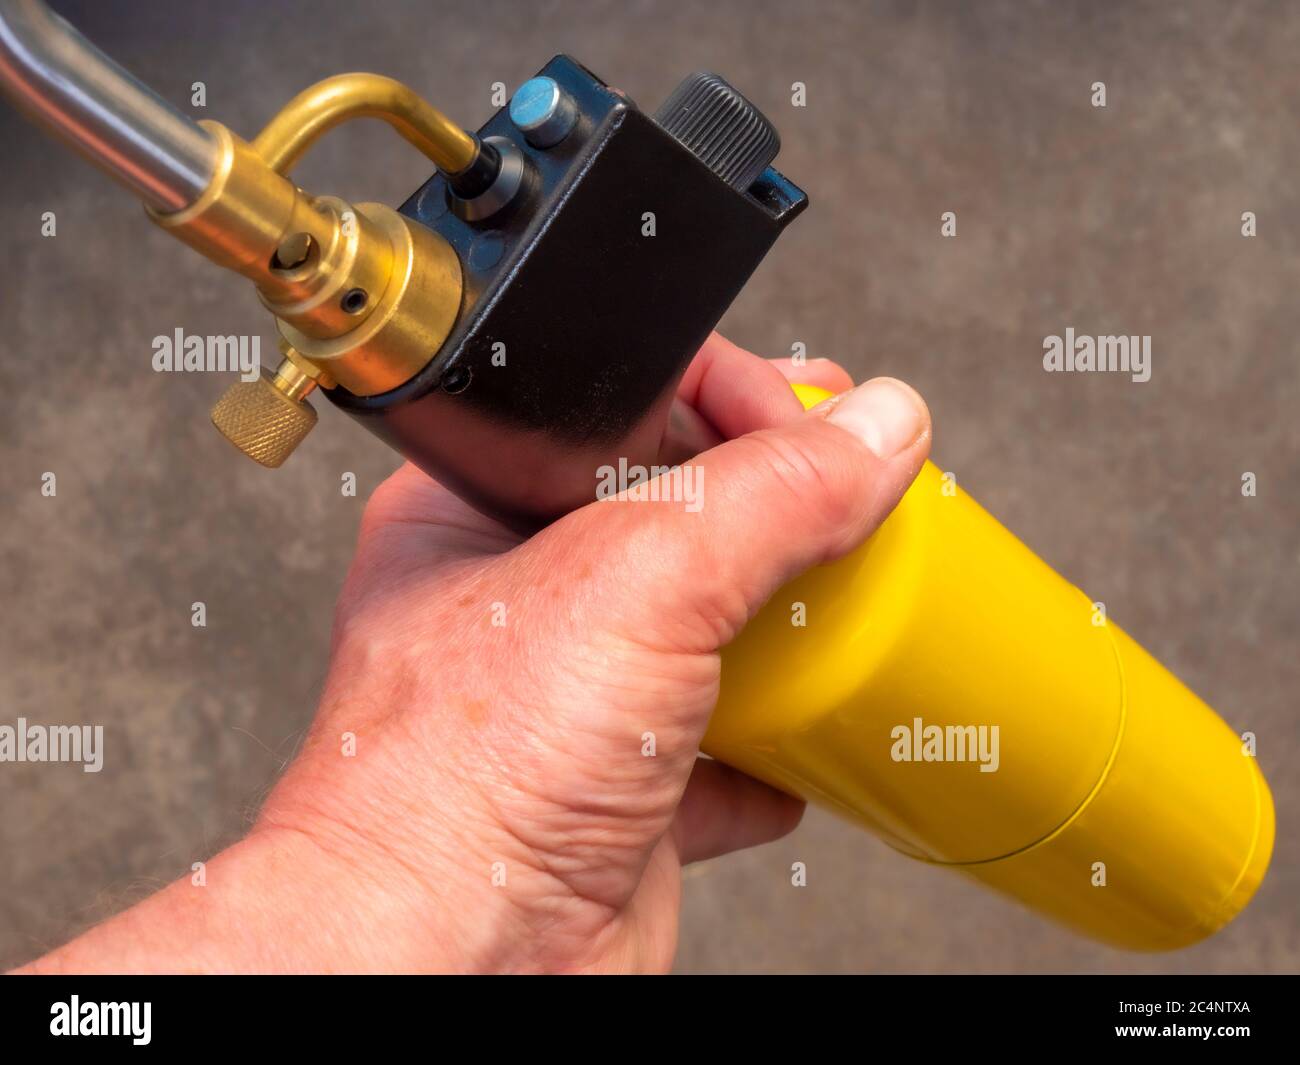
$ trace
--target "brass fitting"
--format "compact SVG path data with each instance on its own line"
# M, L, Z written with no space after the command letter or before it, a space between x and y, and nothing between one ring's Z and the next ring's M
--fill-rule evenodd
M156 223L219 264L252 279L263 303L276 318L286 357L273 378L236 384L213 411L214 421L231 440L264 465L278 466L315 423L315 413L300 398L315 384L340 385L356 395L375 395L400 386L424 368L443 344L459 313L464 279L456 253L442 237L384 205L309 196L284 175L317 137L344 120L367 115L384 118L443 169L462 170L474 161L478 143L403 85L375 75L351 74L325 80L296 97L250 145L216 122L203 122L219 146L212 182L194 203L170 214L146 209Z

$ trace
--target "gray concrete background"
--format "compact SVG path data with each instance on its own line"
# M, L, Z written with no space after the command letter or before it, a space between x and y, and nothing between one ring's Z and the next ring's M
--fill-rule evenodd
M1255 730L1279 811L1273 870L1248 912L1211 942L1171 956L1128 956L1081 941L956 878L914 863L816 813L788 841L688 871L679 971L1295 971L1300 968L1299 728L1297 724L1300 472L1297 279L1300 275L1300 9L1288 4L981 3L968 5L724 2L695 6L643 3L56 2L94 41L187 110L191 82L206 82L209 113L249 136L296 90L331 72L370 69L403 79L471 127L488 117L491 83L519 84L556 52L568 51L652 110L684 73L707 68L724 74L774 117L784 140L779 164L813 199L723 322L730 337L764 354L786 354L796 340L862 374L895 373L921 388L936 416L935 458L1036 551L1109 607L1114 617L1239 728ZM288 469L272 475L236 458L208 425L207 409L225 381L150 371L151 337L169 332L272 334L250 291L149 227L130 198L6 110L0 116L0 345L5 414L0 428L0 721L105 724L111 756L98 776L67 766L0 766L0 962L21 962L179 874L239 833L309 721L325 662L328 624L364 497L395 464L394 455L323 403L322 424ZM309 189L397 203L426 177L426 164L378 124L360 124L325 141L298 172ZM1153 380L1042 373L1041 340L1072 325L1080 332L1152 334ZM356 471L363 499L341 498L338 479ZM809 887L789 887L791 861L808 862ZM57 212L58 238L40 238L41 212ZM939 237L944 210L958 212L958 238ZM207 602L208 628L189 626L193 601ZM1258 474L1258 498L1240 496L1242 471ZM1257 212L1259 236L1239 235L1243 210ZM807 83L807 108L790 106L791 82ZM42 472L58 473L58 497L41 497ZM1108 107L1090 107L1090 85L1106 82Z

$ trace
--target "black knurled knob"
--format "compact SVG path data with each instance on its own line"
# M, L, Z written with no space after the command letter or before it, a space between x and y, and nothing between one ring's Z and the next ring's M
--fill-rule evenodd
M690 75L671 94L655 115L656 121L732 187L742 192L747 190L778 154L780 143L776 130L760 111L728 83L716 74L702 72Z

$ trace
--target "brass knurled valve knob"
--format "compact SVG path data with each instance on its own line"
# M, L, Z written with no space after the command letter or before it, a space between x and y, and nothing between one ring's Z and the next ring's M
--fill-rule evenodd
M290 347L282 345L285 357L272 377L261 376L251 381L238 381L227 390L212 409L211 418L217 429L244 454L265 467L278 468L316 425L318 415L304 397L312 391L325 375Z

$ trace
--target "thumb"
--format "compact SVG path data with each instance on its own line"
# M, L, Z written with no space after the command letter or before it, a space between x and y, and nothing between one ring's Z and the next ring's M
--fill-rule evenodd
M541 535L596 550L600 563L587 571L593 584L589 601L600 612L603 625L658 651L708 653L726 644L779 587L807 568L839 558L863 542L884 520L914 479L930 450L930 416L924 401L912 388L892 378L877 378L832 398L786 424L723 443L693 460L677 482L694 486L689 505L671 499L672 491L627 492L576 511Z

